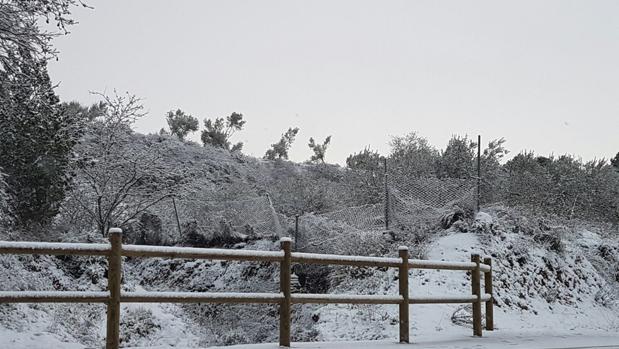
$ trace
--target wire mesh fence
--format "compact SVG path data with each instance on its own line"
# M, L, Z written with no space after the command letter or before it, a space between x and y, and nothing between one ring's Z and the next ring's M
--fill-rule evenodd
M343 223L360 230L382 230L385 226L385 205L381 203L381 204L366 205L354 207L350 207L318 215L318 216Z
M167 209L162 210L162 227L164 231L177 235L182 235L185 229L189 224L194 229L204 234L208 234L221 230L224 226L232 231L253 236L260 236L281 235L281 226L277 215L268 196L258 196L254 197L242 198L234 200L221 201L211 200L202 200L198 198L185 197L176 199L167 203Z
M390 180L388 184L389 206L389 217L395 222L405 222L413 220L427 220L438 219L446 213L459 210L466 211L474 211L477 203L477 186L475 180L450 178L413 178L405 180Z

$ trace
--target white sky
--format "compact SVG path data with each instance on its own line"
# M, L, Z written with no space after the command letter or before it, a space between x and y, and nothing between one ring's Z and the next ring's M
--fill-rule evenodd
M386 154L390 137L415 131L442 149L452 134L481 135L487 140L504 136L513 154L526 149L542 154L575 154L585 159L613 157L619 150L619 1L508 1L383 1L339 0L223 1L88 0L95 10L75 10L77 24L70 35L54 41L61 53L58 61L50 64L51 77L60 84L58 91L62 99L90 103L95 100L87 91L128 91L144 98L149 115L135 125L140 132L155 132L165 125L165 111L180 108L201 119L228 115L234 111L243 113L247 122L245 130L235 135L235 141L245 141L244 153L259 156L291 125L301 129L291 152L291 160L302 161L310 157L307 138L333 136L326 161L343 163L348 155L369 146Z

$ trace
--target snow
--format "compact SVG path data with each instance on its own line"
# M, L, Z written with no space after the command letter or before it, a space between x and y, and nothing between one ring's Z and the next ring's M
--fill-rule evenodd
M312 329L318 342L293 344L293 348L335 349L402 348L460 349L465 348L563 348L602 345L619 347L619 318L616 305L604 305L598 301L599 292L616 285L605 283L592 261L599 256L598 247L612 242L588 231L581 231L570 240L564 237L565 252L556 252L532 243L526 235L509 231L489 234L447 232L439 235L425 253L430 263L455 263L446 261L467 261L472 253L493 254L493 274L497 303L494 309L496 332L484 331L484 338L474 338L470 327L452 322L452 317L460 312L465 315L471 304L411 304L411 346L393 343L398 337L398 305L352 305L348 304L296 305L292 326L298 330ZM276 292L278 268L269 263L255 264L151 259L152 264L126 264L124 289L123 296L153 295L140 287L184 290L189 289L197 292L157 292L156 295L199 297L201 291L232 290L267 292ZM104 334L105 307L100 304L91 312L100 314L99 318L87 319L78 327L67 327L62 323L76 311L81 318L91 309L88 304L69 306L16 304L4 305L5 316L14 316L0 325L0 348L31 349L44 348L79 348L94 347L71 331L76 328ZM238 325L239 318L230 317L230 322L213 326L203 318L187 316L188 311L241 311L245 308L226 305L210 308L151 303L123 303L123 319L128 309L148 309L159 327L153 334L128 344L141 349L198 348L213 343L210 338ZM409 294L413 302L439 298L448 299L475 298L471 294L469 273L458 271L411 269L409 273ZM341 297L369 297L355 295L371 293L377 299L398 299L397 268L349 268L366 273L358 279L347 274L325 295L292 294L292 298ZM6 259L0 266L7 275L6 289L42 289L37 287L53 287L51 279L59 278L61 286L76 289L59 270L54 269L53 258L42 257L30 262L14 262L11 256L1 256ZM258 318L263 323L246 325L240 331L270 333L277 325L277 315ZM225 347L240 349L260 349L277 348L276 343ZM248 309L257 313L276 312L277 306L263 305ZM40 276L24 266L44 271L48 278L42 281L24 279ZM151 283L156 273L162 274L155 280L175 279L177 283ZM269 250L273 246L270 241L253 248ZM217 295L237 297L252 295L226 292ZM83 285L95 291L105 284ZM454 262L469 268L473 265L469 262ZM304 322L298 316L311 317L310 322ZM135 276L152 273L150 279ZM400 263L400 258L378 258L390 260ZM549 300L549 293L554 291L556 298ZM557 271L561 271L562 279L558 279ZM272 334L266 341L275 341ZM357 339L362 342L343 342ZM241 275L258 275L245 278ZM86 344L71 344L79 341Z
M483 224L489 225L493 224L493 219L491 215L487 213L480 211L475 216L475 222L477 222Z
M85 349L86 347L80 344L64 342L55 335L47 332L16 332L0 328L0 348L15 349Z
M440 260L424 260L414 259L409 261L410 268L419 269L435 269L458 270L471 270L476 268L476 263L468 262L452 262Z
M292 294L291 297L294 304L295 300L301 302L305 300L325 300L323 301L334 300L349 301L353 302L357 301L366 300L395 303L400 302L403 300L402 296L396 295L361 295L339 294Z
M402 263L401 258L372 257L364 256L337 255L331 254L302 253L296 252L291 254L293 262L306 262L310 260L320 262L327 264L332 262L345 264L350 263L357 263L361 264L366 263L371 265L376 264L387 266L396 266Z
M127 254L134 256L139 256L140 253L145 253L151 255L163 255L168 256L173 255L178 258L183 258L184 255L193 258L199 258L197 257L208 259L217 259L221 258L225 259L230 258L247 258L256 257L262 259L271 259L275 261L283 259L284 255L283 251L240 250L222 249L179 247L153 246L135 245L122 245L123 255Z
M415 336L411 344L402 344L391 341L374 341L352 342L348 341L336 342L291 343L291 348L322 349L401 349L405 348L418 349L468 349L472 348L479 349L560 349L564 348L583 349L595 347L602 347L608 349L619 348L619 335L606 333L578 333L566 335L549 333L543 334L527 334L508 331L504 332L486 332L482 338L456 336L445 334L430 336ZM280 349L276 343L262 344L238 345L222 347L213 347L210 349ZM141 347L132 349L167 349L172 347L162 346L156 347ZM185 349L180 346L176 349Z
M4 303L22 302L29 299L52 299L56 301L65 301L70 302L75 298L90 299L94 302L105 302L109 296L109 292L92 292L84 291L80 292L70 291L0 291L0 301Z
M112 247L108 244L73 243L62 243L40 242L26 242L4 241L0 241L0 254L3 253L3 250L24 250L28 253L36 254L37 251L44 251L48 250L53 251L66 251L69 255L71 251L94 252L109 252ZM10 253L15 255L16 251L11 251Z
M283 293L249 293L227 292L213 292L209 293L199 292L159 292L140 291L136 292L121 292L121 302L134 302L138 299L143 298L141 299L153 298L158 302L162 301L171 302L176 299L195 300L200 300L206 303L210 300L226 300L230 301L241 300L250 298L260 300L276 302L283 298ZM139 302L149 302L146 300L139 300Z

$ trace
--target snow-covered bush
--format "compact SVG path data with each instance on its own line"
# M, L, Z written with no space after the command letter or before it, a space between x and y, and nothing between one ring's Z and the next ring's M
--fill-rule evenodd
M161 326L153 315L152 310L142 307L130 308L122 314L120 323L121 347L129 347L139 345L143 340L152 338L161 328Z

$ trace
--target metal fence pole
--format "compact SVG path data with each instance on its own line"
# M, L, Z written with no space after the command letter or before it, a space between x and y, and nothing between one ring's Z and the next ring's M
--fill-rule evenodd
M477 150L477 193L476 212L480 212L481 191L481 135L478 135Z
M384 197L385 195L384 202L384 211L385 229L389 231L389 218L390 220L389 211L389 194L388 179L388 175L387 158L383 158L384 168Z
M120 293L122 274L122 259L121 255L122 243L122 230L118 228L111 228L108 235L111 245L111 252L108 261L108 289L110 294L107 306L107 322L106 349L118 349L120 340L119 332L120 330Z
M294 251L298 251L299 243L299 215L295 215L295 222L294 241Z

